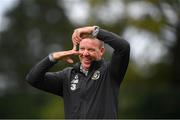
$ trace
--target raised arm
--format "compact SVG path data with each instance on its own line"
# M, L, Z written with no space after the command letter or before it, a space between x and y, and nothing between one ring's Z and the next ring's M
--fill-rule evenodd
M103 29L99 29L99 27L97 26L86 26L88 27L77 28L74 32L72 38L76 43L80 41L82 39L81 35L84 34L90 34L94 37L95 37L112 47L114 50L110 64L109 68L110 70L110 75L112 79L120 85L120 84L123 79L126 72L127 67L129 62L130 48L130 46L128 42L120 37L121 36L116 35L116 34Z
M110 64L110 74L112 79L116 81L119 86L122 81L126 72L129 61L130 51L130 46L128 42L119 36L113 33L106 30L100 29L99 30L99 31L97 35L97 37L98 39L103 41L107 44L111 46L114 50Z
M70 56L79 54L78 53L78 52L73 50L69 50L69 51L56 52L51 54L47 57L45 58L35 65L27 75L26 78L28 82L29 83L33 86L42 90L56 94L62 96L62 92L63 78L65 76L64 71L54 72L48 72L49 69L54 65L55 65L58 60L64 60L69 63L73 63L73 62L70 58Z

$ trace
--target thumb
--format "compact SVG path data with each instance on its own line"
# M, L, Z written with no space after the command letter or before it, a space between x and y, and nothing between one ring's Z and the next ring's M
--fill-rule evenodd
M72 50L76 51L77 50L76 46L78 45L74 44L73 45L73 49Z
M64 61L70 64L72 64L74 62L70 57L66 57L62 59L64 60Z

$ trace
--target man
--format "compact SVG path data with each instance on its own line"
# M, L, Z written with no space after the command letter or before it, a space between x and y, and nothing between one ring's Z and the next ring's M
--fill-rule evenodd
M38 63L31 71L27 76L27 80L32 86L57 95L62 97L64 101L65 118L118 118L118 96L120 85L124 77L129 61L130 48L129 43L121 38L117 35L113 33L106 30L101 29L97 26L89 26L76 29L72 35L73 49L68 51L55 52L51 54ZM73 60L69 57L73 55L79 55L80 62L72 66L57 72L48 72L49 69L59 61L65 61L69 63L73 63ZM105 51L103 43L105 43L112 47L114 50L112 57L110 61L105 61L102 57ZM75 50L79 43L79 51Z

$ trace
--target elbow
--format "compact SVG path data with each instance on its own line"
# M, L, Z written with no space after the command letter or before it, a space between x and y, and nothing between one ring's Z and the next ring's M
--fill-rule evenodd
M127 40L123 40L123 45L121 49L123 52L130 53L130 44Z
M26 76L26 79L27 83L30 83L28 84L33 85L34 82L32 81L34 81L29 72Z
M127 40L126 42L125 49L129 54L130 52L130 44Z

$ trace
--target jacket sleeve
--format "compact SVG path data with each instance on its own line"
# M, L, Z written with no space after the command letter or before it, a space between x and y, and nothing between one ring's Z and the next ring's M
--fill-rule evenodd
M48 72L48 71L55 63L56 62L51 62L49 59L49 57L46 57L33 67L29 73L27 74L26 78L27 82L33 86L34 87L45 91L48 92L61 96L62 96L63 91L62 90L63 82L63 78L64 74L63 71L57 72Z
M122 38L115 34L106 30L100 29L98 35L97 33L97 38L100 40L104 41L105 43L109 45L114 49L112 57L110 63L109 70L111 79L115 80L115 83L116 81L119 86L122 81L126 72L129 61L130 51L130 46L128 42Z

